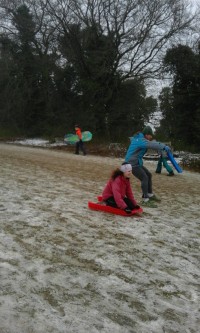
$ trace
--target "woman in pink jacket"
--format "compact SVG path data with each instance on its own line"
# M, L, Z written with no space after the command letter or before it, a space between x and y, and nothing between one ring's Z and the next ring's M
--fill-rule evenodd
M103 201L105 201L107 205L125 210L127 213L131 213L132 210L140 207L134 198L130 183L130 177L132 173L132 168L131 164L124 162L120 167L113 171L111 177L105 187L103 191L102 196Z

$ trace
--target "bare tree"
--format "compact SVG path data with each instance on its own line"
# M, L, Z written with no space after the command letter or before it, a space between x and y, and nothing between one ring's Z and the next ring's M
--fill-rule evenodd
M132 77L155 78L155 75L159 72L163 51L173 43L191 27L195 14L191 12L189 5L183 0L53 0L47 0L47 6L51 17L54 21L59 29L59 33L69 32L70 24L79 24L83 29L95 25L99 26L99 32L103 35L112 36L118 52L113 63L113 71L119 70L122 74L122 80Z
M112 67L113 72L120 71L122 75L122 80L132 77L154 78L159 72L161 61L166 48L177 43L191 27L193 22L195 22L196 12L191 10L190 6L186 0L36 0L0 0L0 16L1 22L0 29L14 34L14 30L11 23L12 17L12 12L20 5L25 4L31 11L34 15L34 20L37 24L36 36L35 41L37 43L36 47L48 52L49 48L57 45L57 36L70 32L70 27L75 24L80 25L82 29L96 25L102 35L112 37L117 52Z

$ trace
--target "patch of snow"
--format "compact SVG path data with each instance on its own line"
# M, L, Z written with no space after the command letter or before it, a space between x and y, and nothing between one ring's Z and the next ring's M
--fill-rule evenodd
M59 141L55 140L56 141L52 143L48 140L43 139L39 138L34 138L30 139L23 139L11 141L8 141L8 143L13 144L23 145L27 146L40 147L53 147L67 145L63 142L65 141L57 140Z
M200 178L199 174L186 171L173 177L167 177L164 169L161 175L155 174L155 162L145 161L145 165L152 172L154 191L162 200L157 209L145 208L143 217L122 217L89 210L87 204L89 200L95 201L96 196L100 194L113 168L121 164L122 159L87 155L86 157L62 151L0 144L0 214L1 223L0 242L0 279L1 283L0 304L0 324L1 332L12 333L64 333L109 332L128 333L193 332L198 332L198 315L199 298L198 281L200 277L199 256L199 198ZM136 199L139 203L141 199L140 182L133 176L131 182Z

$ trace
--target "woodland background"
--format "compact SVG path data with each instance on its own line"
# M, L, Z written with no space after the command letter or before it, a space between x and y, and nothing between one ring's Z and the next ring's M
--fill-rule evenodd
M62 136L66 133L74 131L74 124L79 123L82 129L91 131L96 141L121 142L142 128L154 114L161 111L162 118L156 130L157 138L161 140L170 141L177 150L182 148L199 152L200 134L200 35L199 30L200 8L191 6L189 1L179 0L114 0L40 0L36 1L0 0L0 138L41 136L48 137ZM155 88L155 94L148 95L149 88ZM162 88L158 89L156 82L162 82Z

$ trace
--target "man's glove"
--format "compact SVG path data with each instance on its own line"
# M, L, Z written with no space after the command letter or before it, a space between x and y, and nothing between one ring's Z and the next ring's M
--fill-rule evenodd
M164 149L166 152L170 152L171 151L170 147L166 145L164 148Z
M123 210L128 214L131 214L132 210L131 212L131 208L130 210L128 207Z

